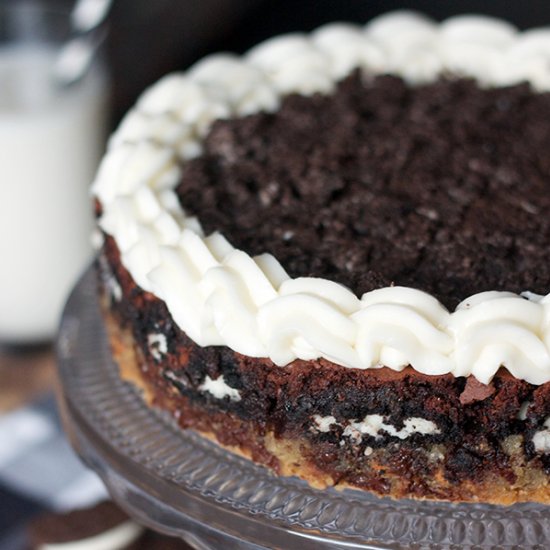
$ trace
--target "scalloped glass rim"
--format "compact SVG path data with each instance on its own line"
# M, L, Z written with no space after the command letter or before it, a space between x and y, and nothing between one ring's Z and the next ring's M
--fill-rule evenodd
M382 499L361 491L315 490L299 479L275 477L266 469L231 453L193 432L180 430L167 414L145 407L137 390L121 380L112 359L98 307L95 272L90 268L73 291L62 318L57 344L60 383L58 397L65 427L73 445L83 460L103 478L113 498L133 516L156 530L181 537L197 548L217 548L230 542L234 549L277 547L288 549L357 548L411 548L418 544L441 548L474 546L478 548L546 547L550 540L550 507L531 503L503 507L490 505Z

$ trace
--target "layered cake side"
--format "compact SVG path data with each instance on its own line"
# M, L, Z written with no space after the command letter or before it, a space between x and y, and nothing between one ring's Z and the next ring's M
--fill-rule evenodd
M143 387L148 404L170 409L183 428L193 428L283 475L298 475L318 486L352 486L391 496L506 503L550 500L550 431L548 326L550 274L543 257L550 241L550 224L546 217L550 168L545 151L550 132L544 113L550 114L549 71L539 60L550 53L548 34L541 32L519 34L506 23L484 18L457 18L440 25L406 13L382 17L362 30L353 26L331 25L310 35L282 37L257 47L244 60L223 56L205 60L185 75L169 77L145 94L114 136L96 181L97 211L104 237L98 260L104 310L114 350L124 376Z

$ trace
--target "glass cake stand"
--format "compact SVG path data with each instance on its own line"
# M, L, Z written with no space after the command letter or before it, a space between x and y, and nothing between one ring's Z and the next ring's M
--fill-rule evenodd
M550 544L550 507L534 504L522 504L506 507L477 504L457 504L421 501L381 499L361 491L315 490L299 479L275 477L266 469L224 450L193 432L180 430L168 415L145 407L137 390L120 379L109 350L96 296L95 272L88 270L73 292L64 312L57 344L60 381L58 395L64 426L75 449L86 464L101 476L115 501L138 521L160 532L180 537L197 549L255 549L274 548L288 550L411 548L548 548Z

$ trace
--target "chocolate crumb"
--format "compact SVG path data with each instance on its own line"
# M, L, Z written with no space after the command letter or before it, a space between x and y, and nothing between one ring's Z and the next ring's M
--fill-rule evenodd
M477 401L482 401L488 398L496 391L492 384L487 385L480 382L472 375L466 378L467 380L464 389L460 395L459 400L462 405L467 405Z
M290 275L325 277L346 285L358 294L391 284L415 287L433 294L452 310L465 297L486 290L531 291L544 294L550 287L550 263L546 260L550 239L550 216L540 214L550 211L550 124L550 93L534 93L527 84L483 90L470 80L451 78L412 88L396 77L382 76L366 80L357 72L341 82L332 96L288 96L277 113L261 113L238 119L215 122L206 139L204 154L185 165L178 193L185 210L198 216L207 232L220 230L234 245L252 254L273 253Z

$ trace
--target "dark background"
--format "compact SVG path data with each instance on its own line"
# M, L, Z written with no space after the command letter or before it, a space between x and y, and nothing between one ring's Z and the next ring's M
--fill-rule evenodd
M351 21L362 23L379 14L396 9L412 9L423 12L439 20L454 14L478 12L504 18L521 28L550 25L550 0L505 1L501 0L481 1L467 0L461 1L431 0L408 1L338 0L115 0L110 21L111 32L108 45L113 81L113 124L133 104L138 94L149 84L170 71L184 68L207 53L224 50L241 53L262 40L276 34L295 31L308 31L330 21Z

